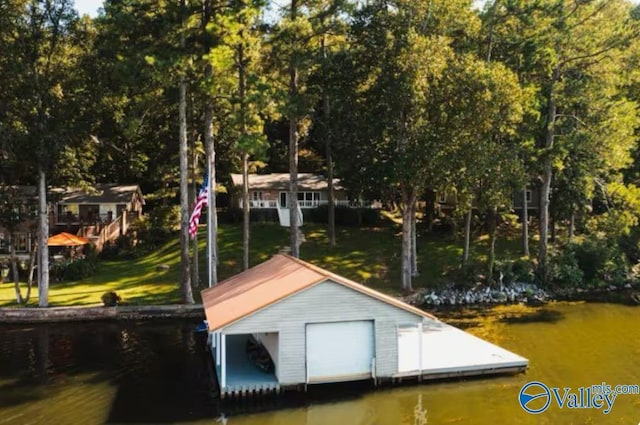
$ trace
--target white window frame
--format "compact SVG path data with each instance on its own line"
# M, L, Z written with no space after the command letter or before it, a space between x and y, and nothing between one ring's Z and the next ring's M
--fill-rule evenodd
M526 198L526 201L527 205L531 204L532 202L532 191L530 190L526 190L525 194Z

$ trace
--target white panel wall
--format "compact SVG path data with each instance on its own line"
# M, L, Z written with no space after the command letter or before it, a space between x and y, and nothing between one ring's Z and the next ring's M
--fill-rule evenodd
M305 328L307 323L319 323L331 321L349 321L374 320L376 367L376 377L389 377L396 373L398 365L396 327L402 325L416 325L422 321L422 317L388 304L344 286L327 280L257 312L239 321L224 328L223 332L229 334L249 334L259 332L279 332L279 380L282 385L304 383L306 379L306 367Z

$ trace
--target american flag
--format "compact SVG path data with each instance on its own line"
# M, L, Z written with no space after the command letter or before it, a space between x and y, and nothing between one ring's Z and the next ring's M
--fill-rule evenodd
M188 230L191 238L195 238L197 231L202 210L203 207L208 206L209 177L208 174L205 174L202 186L196 199L195 202L194 208L189 221L189 228Z

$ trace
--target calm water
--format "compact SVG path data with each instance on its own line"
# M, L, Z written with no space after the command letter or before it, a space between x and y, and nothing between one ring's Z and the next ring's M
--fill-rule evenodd
M598 410L570 410L551 407L540 415L529 415L520 408L517 399L520 388L529 380L539 380L551 386L575 388L604 382L611 384L640 384L640 308L609 304L573 304L561 303L538 308L502 307L482 312L459 312L439 315L531 360L531 367L526 374L506 377L425 384L365 391L337 388L321 391L306 398L299 396L256 403L222 404L213 397L204 349L204 335L193 333L194 324L112 324L102 323L24 327L0 327L0 424L201 423L226 423L232 425L352 424L357 425L390 424L416 424L416 411L427 411L428 424L638 424L640 420L640 396L622 395L617 398L611 413L605 416Z

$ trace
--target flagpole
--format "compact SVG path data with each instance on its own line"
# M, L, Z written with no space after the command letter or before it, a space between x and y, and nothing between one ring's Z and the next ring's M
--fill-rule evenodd
M210 152L207 152L207 172L209 177L208 181L207 206L208 204L207 225L207 253L208 275L208 286L213 287L213 258L214 252L212 243L213 239L212 235L213 231L213 223L214 207L212 200L214 188L211 186L216 184L214 183L215 178L212 173L211 158Z

